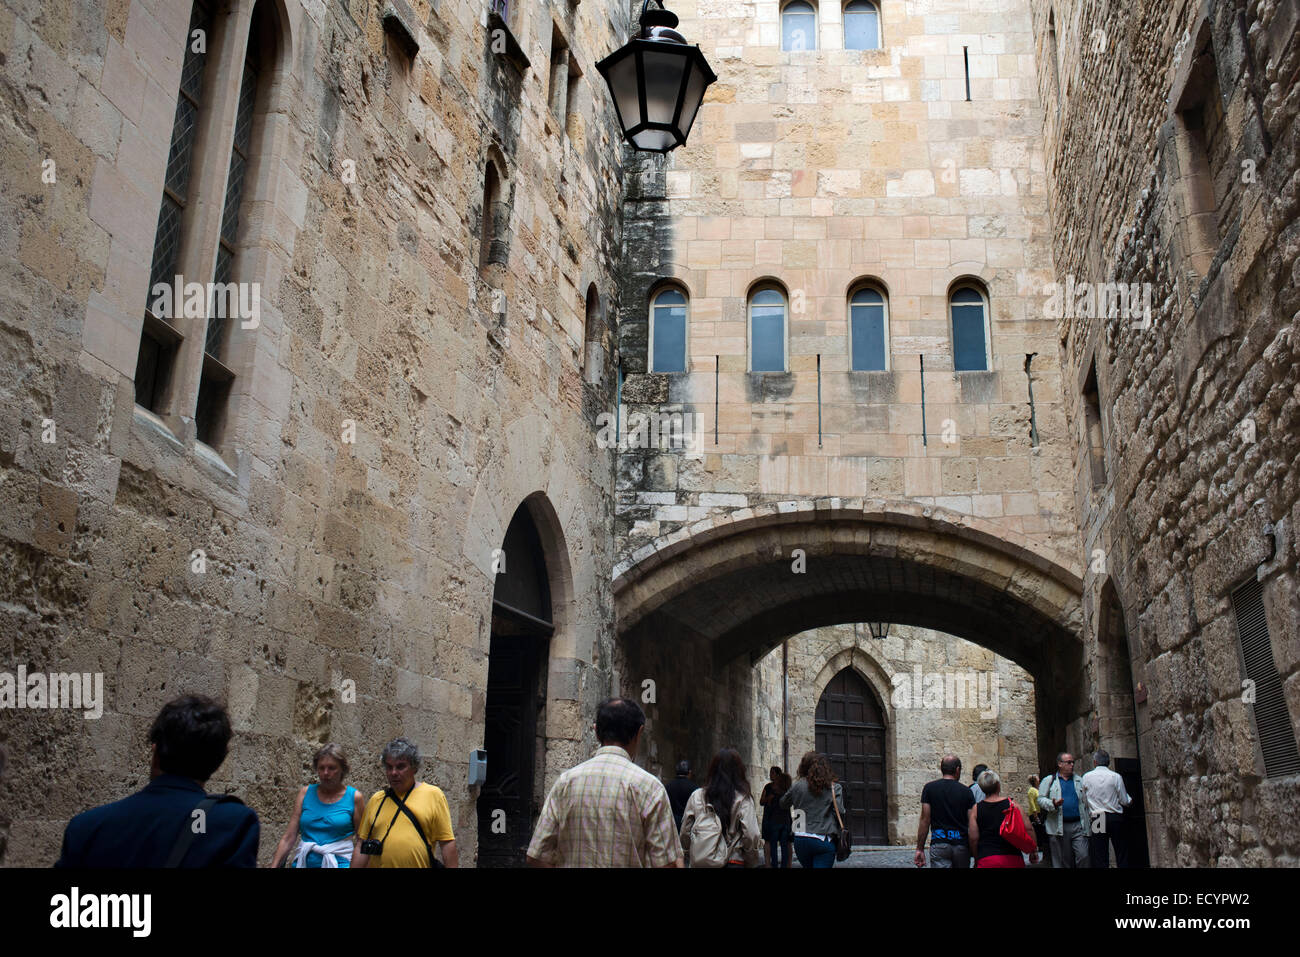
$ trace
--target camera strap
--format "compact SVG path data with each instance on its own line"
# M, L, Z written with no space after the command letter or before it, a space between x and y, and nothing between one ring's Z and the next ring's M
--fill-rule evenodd
M445 866L436 857L419 821L403 800L393 791L393 797L399 808L400 812L405 814L414 826L426 848L431 868L435 869ZM412 792L418 784L412 787ZM395 813L393 821L397 819Z

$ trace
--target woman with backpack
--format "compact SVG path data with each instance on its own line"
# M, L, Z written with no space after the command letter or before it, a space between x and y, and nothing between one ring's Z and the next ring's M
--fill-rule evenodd
M1024 868L1023 850L1030 853L1030 864L1037 862L1036 842L1027 829L1021 812L1011 799L1000 795L1000 778L995 771L986 770L979 777L978 784L986 797L970 808L968 837L976 868ZM1020 841L1023 846L1018 848L1012 839Z
M800 778L780 797L780 806L791 809L794 820L794 849L801 866L807 868L832 868L837 855L838 836L841 829L843 798L841 785L835 781L829 759L824 755L809 751L802 760L799 768Z
M744 764L737 750L724 748L714 756L709 766L705 786L695 791L688 800L683 814L680 832L681 845L688 853L691 866L700 868L757 867L761 863L762 837Z

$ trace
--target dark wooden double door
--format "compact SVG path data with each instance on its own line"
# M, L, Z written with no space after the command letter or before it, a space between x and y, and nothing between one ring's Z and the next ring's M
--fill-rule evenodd
M846 668L833 677L820 697L816 711L815 738L817 751L827 756L844 792L848 821L855 845L882 845L888 843L885 750L885 723L881 708L869 686L852 668Z

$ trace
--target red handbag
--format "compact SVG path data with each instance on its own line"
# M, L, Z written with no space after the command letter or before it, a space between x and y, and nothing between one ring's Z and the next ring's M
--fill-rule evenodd
M1027 830L1023 816L1013 800L1008 799L1008 805L999 829L1000 836L1019 850L1025 853L1034 853L1037 849L1036 837Z

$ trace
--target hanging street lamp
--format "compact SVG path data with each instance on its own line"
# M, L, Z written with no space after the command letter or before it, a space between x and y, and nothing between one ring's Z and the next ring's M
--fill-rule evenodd
M874 639L883 639L888 637L890 624L886 622L869 622L870 633Z
M608 84L625 138L638 151L665 153L685 143L707 88L717 77L698 47L687 45L685 37L675 30L680 20L658 0L660 10L648 10L650 0L645 0L640 18L641 32L624 46L597 63L596 67Z

